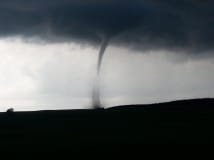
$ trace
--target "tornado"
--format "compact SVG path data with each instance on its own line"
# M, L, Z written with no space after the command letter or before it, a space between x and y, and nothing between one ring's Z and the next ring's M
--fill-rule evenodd
M109 43L110 39L109 37L105 37L102 42L101 45L101 47L99 51L98 57L96 70L96 74L95 78L94 83L92 94L92 104L93 108L97 109L98 108L104 108L101 103L100 98L100 72L103 59L104 54Z

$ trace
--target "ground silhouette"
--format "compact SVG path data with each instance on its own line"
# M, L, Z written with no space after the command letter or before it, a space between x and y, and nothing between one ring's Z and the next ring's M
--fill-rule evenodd
M119 106L106 109L65 110L51 111L22 112L4 113L0 113L0 140L2 148L11 150L11 146L17 149L24 148L24 151L53 151L61 149L70 149L81 152L83 149L100 148L109 146L109 148L117 146L135 146L143 144L158 144L199 143L214 143L214 99L196 99L192 100L187 100L156 104L148 105L135 105Z

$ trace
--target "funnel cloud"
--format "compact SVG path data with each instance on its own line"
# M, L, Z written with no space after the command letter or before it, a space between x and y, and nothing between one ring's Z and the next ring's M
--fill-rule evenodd
M98 56L97 66L96 70L97 68L96 78L93 89L92 97L93 105L96 108L101 108L102 106L100 100L99 85L100 82L99 81L100 71L101 67L104 54L106 49L108 45L110 40L109 37L105 37L103 40Z

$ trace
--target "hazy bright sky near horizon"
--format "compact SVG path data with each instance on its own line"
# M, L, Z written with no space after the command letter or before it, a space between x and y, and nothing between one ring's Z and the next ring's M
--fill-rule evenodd
M87 108L91 106L91 102L93 81L95 77L97 58L99 48L88 45L82 45L70 42L48 44L25 41L18 37L13 37L9 38L4 38L0 39L0 110L4 112L7 108L12 107L16 110L38 110ZM101 101L107 107L116 105L154 103L179 99L210 97L214 97L214 90L213 86L214 78L214 58L209 56L198 57L193 58L181 53L172 54L166 51L146 52L142 52L120 47L111 46L111 43L106 52L101 71Z

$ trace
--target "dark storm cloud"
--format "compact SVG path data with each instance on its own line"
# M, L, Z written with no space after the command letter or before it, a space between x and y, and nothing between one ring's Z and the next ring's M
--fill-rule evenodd
M100 42L103 37L112 37L112 41L117 44L133 46L137 48L150 48L155 49L159 48L172 49L186 49L190 51L196 51L213 50L214 34L214 1L210 0L135 0L104 0L100 1L96 0L0 0L0 35L3 36L20 35L28 37L29 36L39 36L50 41L59 40L66 40L70 39L83 42L96 43Z

